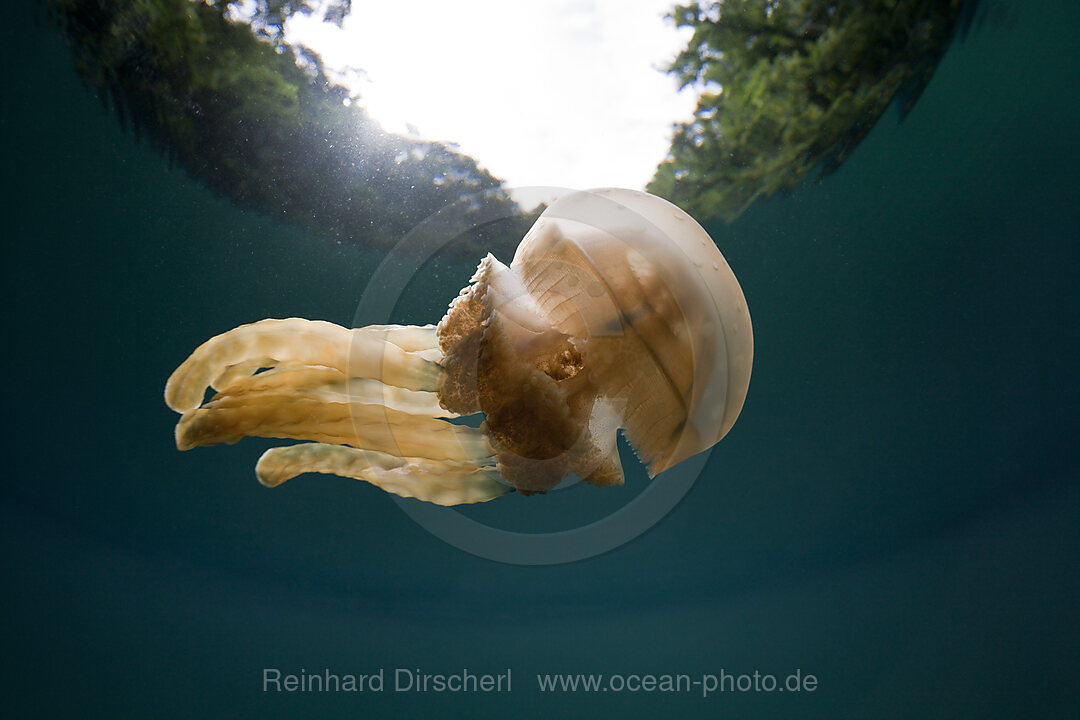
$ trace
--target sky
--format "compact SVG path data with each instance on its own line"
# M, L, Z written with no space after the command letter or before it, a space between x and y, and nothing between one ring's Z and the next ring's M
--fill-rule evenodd
M643 189L669 148L672 124L691 117L697 97L692 91L678 92L676 80L661 70L688 41L688 31L676 29L664 16L672 5L672 0L532 0L526 3L503 0L414 0L394 3L353 0L352 12L340 29L315 16L293 15L286 29L286 40L316 49L326 63L328 73L358 94L358 101L389 131L454 144L511 187L552 186L578 189L613 186Z

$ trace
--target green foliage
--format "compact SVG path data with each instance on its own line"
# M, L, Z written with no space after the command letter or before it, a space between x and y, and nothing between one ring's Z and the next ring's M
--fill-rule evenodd
M679 27L693 28L693 38L668 69L684 85L702 90L693 121L676 126L669 157L658 168L648 190L675 201L696 217L733 220L756 200L796 186L818 167L825 173L836 170L895 98L903 98L905 111L911 107L936 67L973 0L722 0L718 2L693 2L675 7L670 16Z
M351 9L351 0L267 0L254 0L254 7L249 23L259 36L269 40L279 47L284 47L283 30L286 20L295 13L309 14L321 9L326 21L340 25ZM205 0L206 4L213 6L224 16L231 10L241 5L240 0Z
M461 201L503 205L510 216L517 210L500 183L473 160L442 145L387 134L340 88L327 81L317 57L309 53L301 69L292 50L280 44L280 24L289 13L305 11L311 4L294 0L258 0L264 30L276 23L277 35L267 29L261 41L248 25L226 19L231 2L188 0L44 0L71 43L80 74L119 114L123 123L145 138L160 152L218 193L246 207L262 211L339 240L387 247L420 221L449 204ZM504 241L512 249L521 235ZM335 6L347 8L348 1L336 0Z

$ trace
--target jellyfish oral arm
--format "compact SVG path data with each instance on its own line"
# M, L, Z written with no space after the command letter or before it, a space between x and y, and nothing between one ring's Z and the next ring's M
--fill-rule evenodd
M256 474L263 485L273 487L302 473L323 473L364 480L385 490L403 497L411 497L441 505L456 505L487 501L512 491L513 487L502 481L493 467L485 468L473 464L413 457L400 457L389 454L324 443L306 443L267 450L257 463Z
M220 334L200 346L169 378L165 394L167 404L182 415L176 429L177 447L184 450L203 445L234 443L246 436L314 441L266 451L257 465L257 476L264 485L275 486L303 472L320 472L364 480L390 492L439 504L455 504L484 501L512 491L512 487L500 480L486 438L480 430L441 419L455 416L440 406L436 392L442 372L434 326L375 326L351 330L328 322L292 318L263 320ZM209 386L218 392L204 405L201 401Z
M240 377L253 375L260 369L282 366L331 368L353 377L372 378L393 386L419 391L434 391L439 379L439 363L424 357L424 353L438 348L434 326L375 326L351 330L328 322L290 318L286 319L270 319L238 327L215 337L201 345L170 377L165 390L166 405L180 413L199 407L207 388L222 390L226 384Z

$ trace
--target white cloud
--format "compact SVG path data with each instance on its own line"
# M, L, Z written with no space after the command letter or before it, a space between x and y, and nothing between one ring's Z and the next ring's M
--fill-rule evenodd
M690 93L677 93L675 80L659 70L688 40L662 18L672 0L455 0L415 0L394 3L354 0L352 13L340 30L313 17L293 16L287 28L287 40L314 48L360 97L360 102L388 131L406 132L406 122L426 138L454 143L512 186L550 185L580 188L604 186L643 187L668 150L671 123L690 118L696 98Z

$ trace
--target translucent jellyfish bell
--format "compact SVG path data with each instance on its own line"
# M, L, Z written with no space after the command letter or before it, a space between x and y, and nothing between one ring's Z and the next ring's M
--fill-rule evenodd
M437 326L372 326L355 329L304 319L266 320L231 330L204 343L168 378L166 404L182 414L175 433L179 449L262 436L311 441L266 451L255 468L261 483L272 487L306 471L363 479L392 493L444 505L485 501L511 491L544 492L572 474L599 486L624 482L615 437L621 427L652 476L713 445L729 431L741 410L749 385L753 351L751 322L741 288L725 260L702 227L676 206L646 193L615 189L575 193L553 202L521 242L509 267L488 254ZM477 411L486 415L478 429L447 420ZM218 393L203 405L208 386Z

